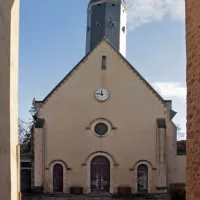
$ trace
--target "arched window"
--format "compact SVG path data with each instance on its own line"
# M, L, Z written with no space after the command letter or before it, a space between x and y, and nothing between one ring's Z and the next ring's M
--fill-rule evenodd
M144 164L142 164L138 166L137 173L137 184L138 192L148 192L148 167Z
M55 164L53 168L53 192L63 192L63 166L60 164Z

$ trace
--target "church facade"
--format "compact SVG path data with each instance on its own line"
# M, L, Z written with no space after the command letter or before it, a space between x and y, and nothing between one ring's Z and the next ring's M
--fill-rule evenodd
M166 193L170 183L185 182L185 155L177 155L177 129L172 120L176 113L172 108L172 101L163 99L126 59L126 3L122 0L91 0L88 7L88 21L86 37L86 55L56 87L41 101L35 101L36 115L37 119L34 128L34 157L33 161L34 167L34 188L43 187L45 193L53 193L58 192L69 193L71 187L77 186L82 187L85 194L95 192L103 192L116 193L119 187L130 187L132 193L146 192L151 193Z

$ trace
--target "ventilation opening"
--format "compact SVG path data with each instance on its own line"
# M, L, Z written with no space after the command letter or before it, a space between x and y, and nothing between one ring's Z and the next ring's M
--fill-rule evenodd
M115 22L112 21L111 24L111 26L116 27Z
M96 26L100 26L100 24L98 20L96 23Z
M102 57L102 70L106 70L107 66L106 67L107 63L106 61L107 59L107 58L104 54Z
M100 4L97 5L100 6Z
M112 4L112 6L115 6L115 4Z

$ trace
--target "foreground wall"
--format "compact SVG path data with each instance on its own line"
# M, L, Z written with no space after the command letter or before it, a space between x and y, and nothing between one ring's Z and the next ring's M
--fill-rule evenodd
M200 61L200 28L200 0L186 0L186 39L187 61L187 168L186 175L187 186L186 191L187 189L187 200L196 200L200 199L200 169L199 165L200 151L200 125L199 121L200 117L200 102L199 104L200 92L199 88L200 82L200 69L199 65Z
M0 99L0 200L14 200L18 199L17 196L17 156L16 152L18 140L18 74L18 44L19 16L19 0L0 0L0 92L1 90Z

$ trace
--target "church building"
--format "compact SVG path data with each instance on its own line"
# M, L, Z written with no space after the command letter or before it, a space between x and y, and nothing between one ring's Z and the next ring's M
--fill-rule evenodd
M34 169L33 188L43 188L44 193L70 193L70 187L82 187L84 194L99 192L115 194L120 187L131 187L131 193L166 193L170 183L185 182L185 155L177 154L177 128L172 120L176 114L172 107L172 101L163 99L157 92L126 59L127 15L126 4L124 0L90 0L87 10L86 45L86 54L83 58L55 87L42 101L35 100L36 120L33 133L34 141L34 154L33 163Z

